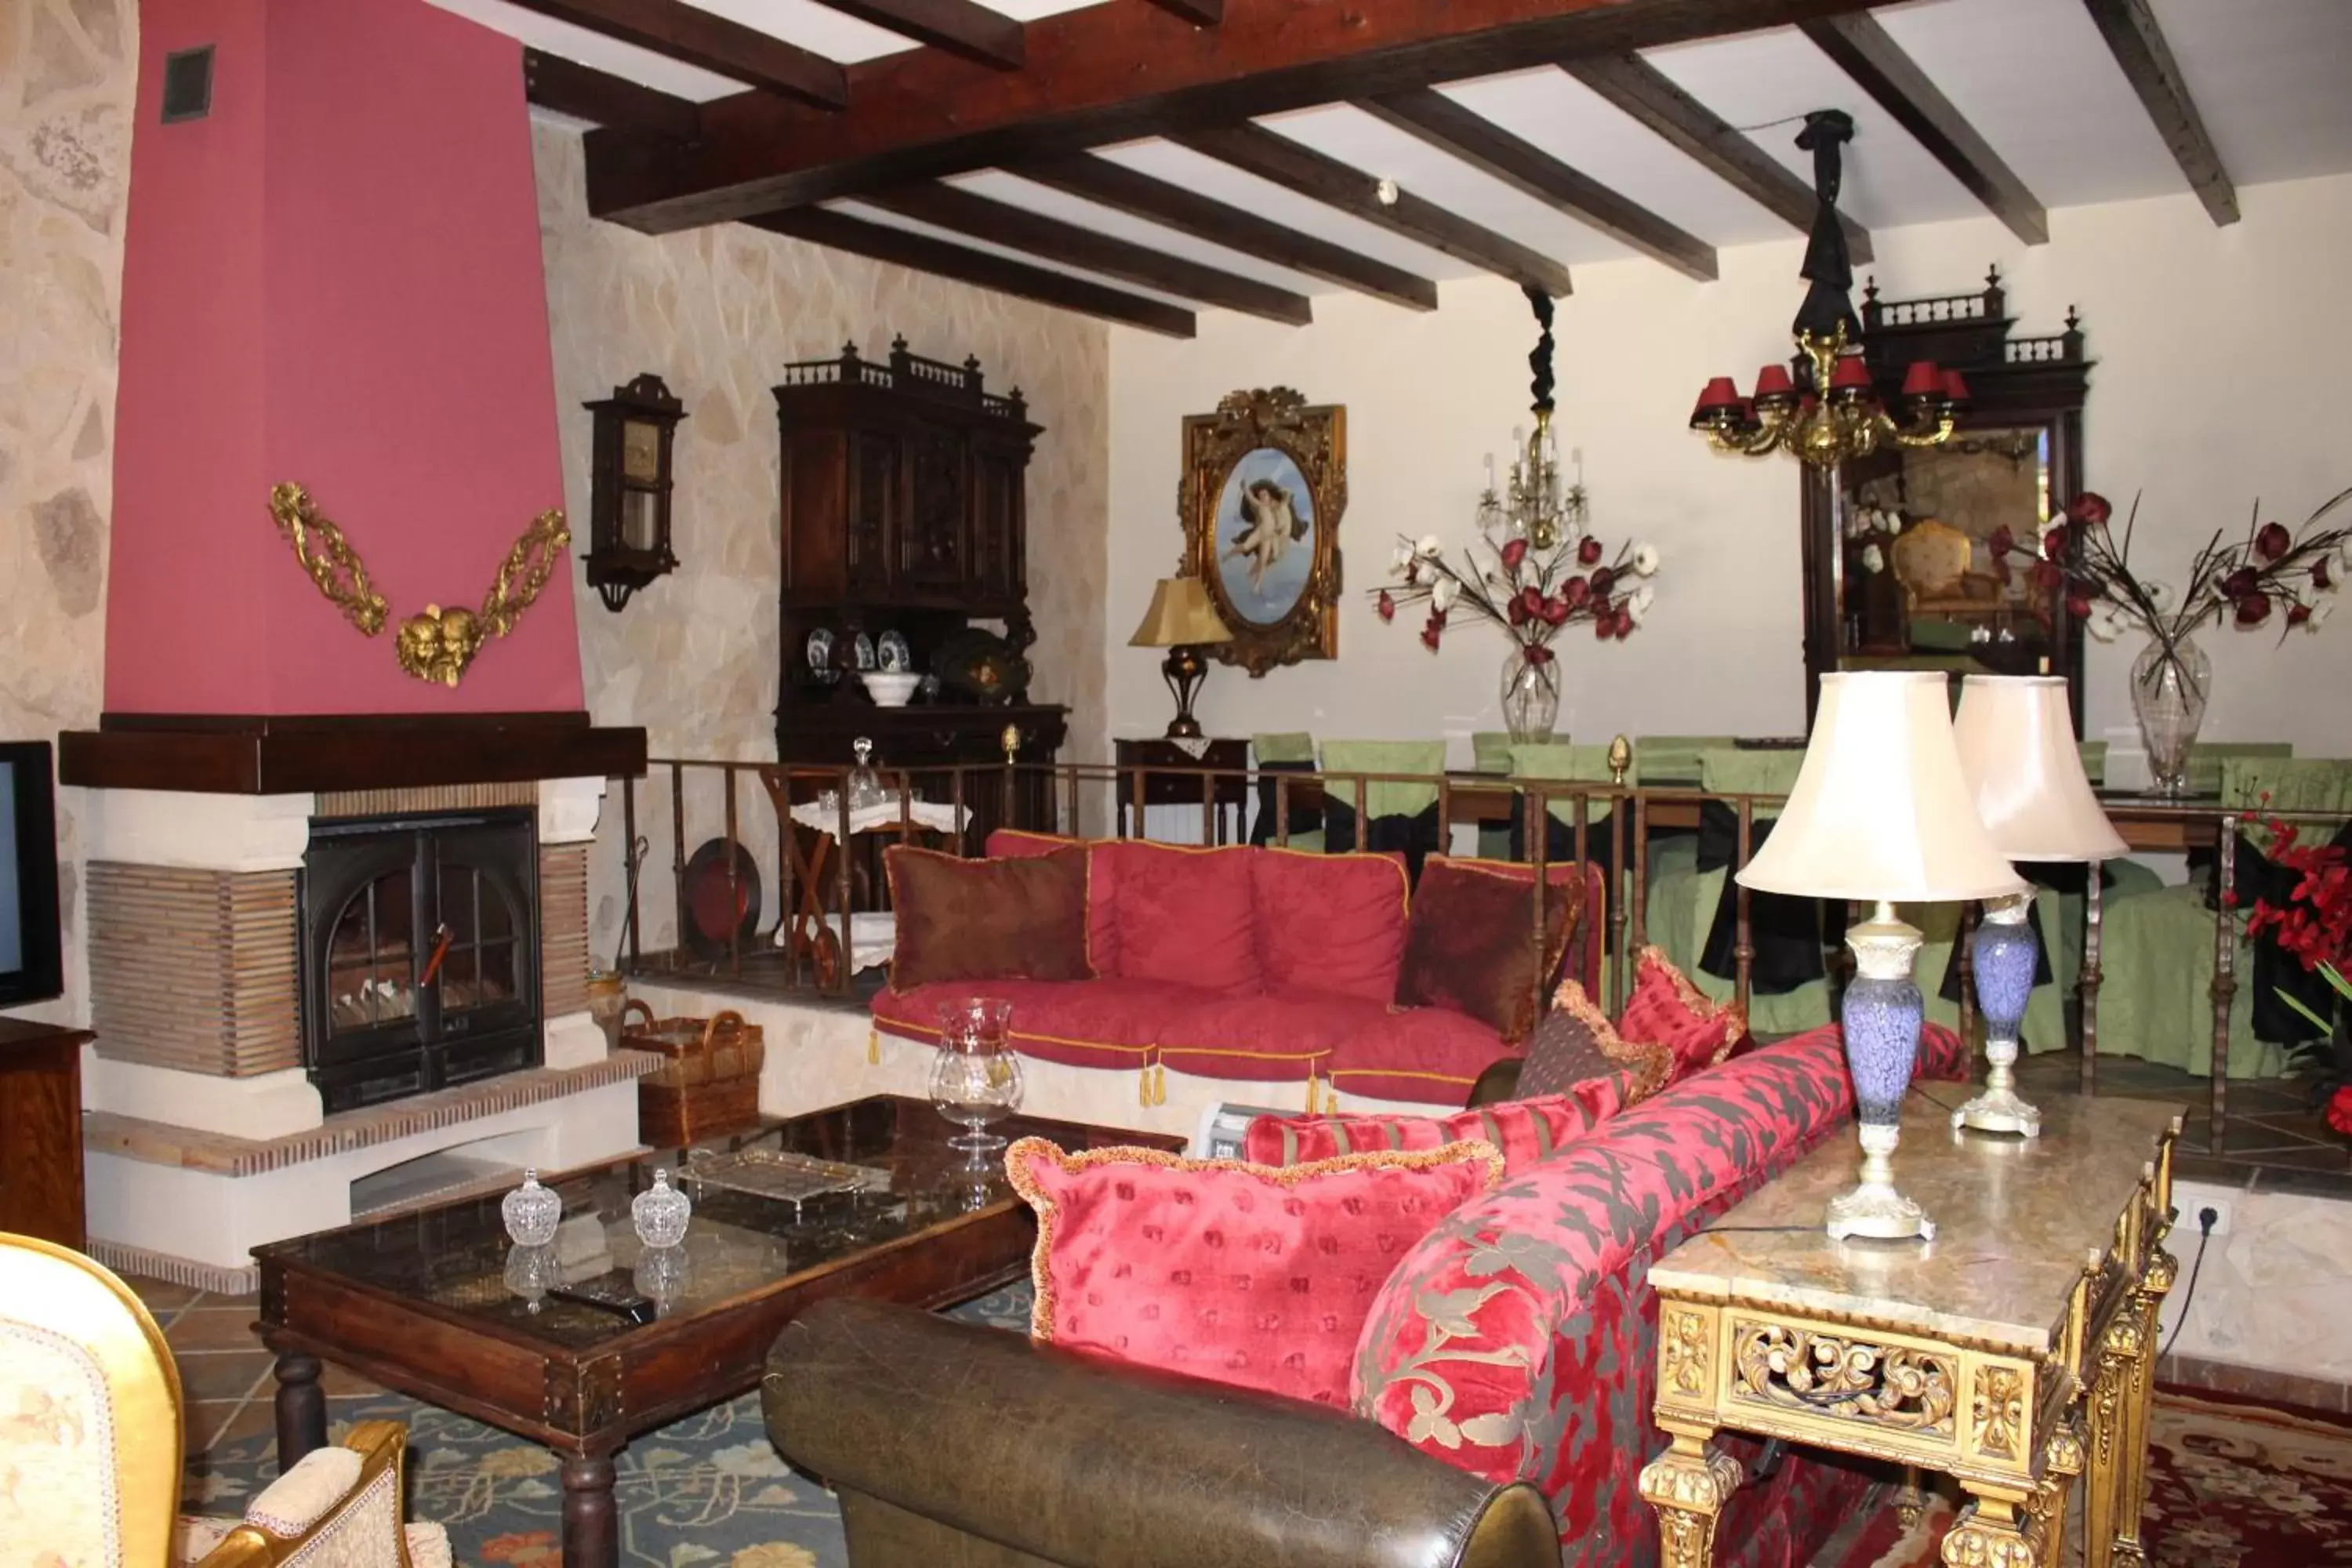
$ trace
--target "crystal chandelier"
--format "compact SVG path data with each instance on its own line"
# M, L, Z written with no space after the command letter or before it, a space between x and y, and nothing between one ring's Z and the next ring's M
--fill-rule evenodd
M1961 374L1923 360L1909 366L1900 393L1901 418L1889 412L1877 392L1860 344L1861 328L1851 303L1852 271L1835 205L1842 181L1840 147L1854 134L1850 116L1832 110L1811 112L1795 143L1813 155L1817 208L1801 275L1811 285L1793 324L1799 355L1789 367L1769 363L1759 372L1753 396L1742 396L1733 378L1717 375L1705 384L1690 421L1717 450L1759 457L1780 449L1823 468L1868 455L1885 444L1913 447L1939 445L1953 434L1955 411L1969 400Z
M1541 330L1537 345L1530 354L1535 425L1531 433L1523 427L1514 428L1507 488L1499 491L1494 455L1486 455L1485 488L1477 508L1476 522L1483 534L1498 546L1509 539L1522 539L1536 552L1548 552L1585 531L1588 501L1580 481L1562 485L1557 441L1551 428L1553 374L1552 300L1540 289L1531 285L1524 289Z

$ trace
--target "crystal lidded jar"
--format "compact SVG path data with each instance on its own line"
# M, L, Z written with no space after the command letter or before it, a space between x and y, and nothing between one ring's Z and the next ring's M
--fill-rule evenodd
M559 1195L538 1182L535 1170L526 1169L522 1185L506 1194L501 1203L501 1215L505 1229L513 1242L521 1247L542 1247L552 1241L562 1217L562 1204Z
M685 1194L672 1185L667 1168L657 1168L653 1172L651 1187L632 1199L631 1216L634 1229L642 1243L648 1247L676 1247L685 1237L693 1205Z

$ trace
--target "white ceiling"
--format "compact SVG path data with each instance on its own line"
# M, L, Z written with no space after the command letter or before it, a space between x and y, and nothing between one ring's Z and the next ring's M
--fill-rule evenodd
M2183 192L2188 185L2079 0L1911 0L1874 15L2045 205L2059 207ZM2150 0L2231 177L2241 186L2352 170L2352 116L2342 78L2352 53L2352 0ZM1956 180L1794 28L1784 28L1650 51L1649 62L1797 174L1811 178L1788 120L1832 104L1853 114L1858 136L1847 153L1843 208L1874 229L1977 216L1983 210ZM1790 228L1561 71L1549 67L1446 86L1450 96L1718 247L1791 236ZM1338 104L1265 118L1263 124L1573 265L1627 256L1621 244L1354 108ZM1154 140L1102 150L1119 162L1436 279L1468 276L1474 268L1183 149ZM543 49L697 101L741 90L733 81L496 0L431 0ZM1309 294L1339 289L992 170L956 181L981 194ZM845 63L914 47L906 39L806 0L692 0L701 7ZM1026 20L1076 8L1090 0L982 0L992 9ZM925 226L852 202L840 208L877 223L932 233ZM1003 251L1068 272L1049 258Z

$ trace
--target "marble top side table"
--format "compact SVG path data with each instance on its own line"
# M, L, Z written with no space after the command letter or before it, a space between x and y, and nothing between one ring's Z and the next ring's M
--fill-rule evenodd
M2125 1099L2045 1098L2042 1135L2035 1141L1952 1130L1948 1109L1916 1089L1905 1110L1900 1181L1939 1225L1934 1242L1832 1241L1822 1230L1827 1201L1856 1182L1861 1153L1852 1137L1835 1137L1652 1267L1660 1315L1656 1416L1671 1445L1642 1472L1641 1488L1660 1521L1664 1568L1699 1568L1711 1561L1716 1517L1743 1478L1738 1463L1709 1442L1726 1429L1952 1475L1970 1497L1942 1546L1950 1568L2041 1568L2061 1562L2068 1487L2083 1479L2085 1568L2138 1568L2145 1560L2138 1536L2158 1305L2176 1267L2161 1245L2169 1227L2171 1156L2182 1108Z

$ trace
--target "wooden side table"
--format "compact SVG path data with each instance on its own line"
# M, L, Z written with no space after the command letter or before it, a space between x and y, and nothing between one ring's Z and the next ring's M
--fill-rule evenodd
M2032 1141L1953 1131L1948 1110L1915 1091L1904 1115L1897 1182L1939 1225L1934 1242L1831 1241L1821 1227L1827 1201L1856 1182L1861 1153L1850 1135L1826 1144L1652 1267L1660 1306L1656 1419L1671 1441L1639 1482L1661 1523L1663 1568L1696 1568L1711 1561L1717 1516L1742 1479L1740 1466L1709 1441L1727 1429L1952 1475L1970 1496L1942 1546L1949 1568L2052 1568L2062 1561L2068 1489L2079 1477L2084 1487L2084 1568L2136 1568L2145 1561L2138 1536L2158 1307L2175 1275L2162 1242L2169 1226L2171 1155L2182 1108L2121 1099L2044 1098L2042 1136Z
M1146 805L1198 805L1203 814L1203 844L1224 844L1228 838L1226 812L1234 813L1236 826L1246 808L1249 742L1243 739L1213 739L1182 743L1165 738L1115 739L1115 763L1121 775L1118 810L1119 837L1129 836L1130 818L1139 833ZM1232 776L1210 778L1202 770L1230 773Z
M89 1031L0 1017L0 1230L32 1236L79 1250L85 1247L84 1172L79 1072L81 1045L93 1037Z

